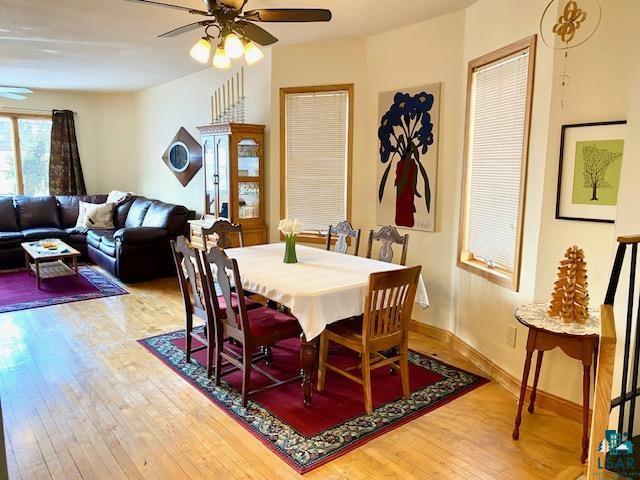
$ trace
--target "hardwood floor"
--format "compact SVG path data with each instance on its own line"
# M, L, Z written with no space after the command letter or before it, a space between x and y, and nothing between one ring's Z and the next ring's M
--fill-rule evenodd
M0 315L0 385L10 479L292 479L300 476L200 393L136 343L136 339L182 328L182 307L176 280L170 279L125 287L132 294ZM543 479L551 479L567 468L579 466L581 425L538 409L534 415L524 414L520 441L510 439L517 400L494 381L367 444L305 475L306 480L333 479ZM476 369L454 351L425 336L412 334L411 347L472 371Z

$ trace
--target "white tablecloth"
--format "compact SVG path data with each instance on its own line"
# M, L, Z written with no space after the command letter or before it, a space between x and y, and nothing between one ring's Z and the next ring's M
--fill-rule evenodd
M363 313L365 297L368 290L368 278L371 273L401 269L406 267L364 258L332 252L300 245L296 247L298 263L294 264L283 263L284 251L284 243L277 243L243 248L225 249L226 255L237 260L244 289L261 295L288 307L298 320L307 339L311 340L320 334L328 324ZM427 292L421 275L416 294L416 303L425 309L429 306Z

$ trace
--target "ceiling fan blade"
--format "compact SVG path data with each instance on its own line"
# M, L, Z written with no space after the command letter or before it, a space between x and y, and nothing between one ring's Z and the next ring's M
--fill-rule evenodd
M0 92L0 97L3 97L8 99L17 100L23 100L27 98L26 96L12 93L8 93Z
M31 89L23 87L18 87L0 86L0 93L27 94L34 93Z
M174 37L190 31L195 30L201 27L209 25L215 23L212 19L203 21L192 23L175 29L158 36L162 38Z
M263 22L326 22L332 20L332 14L330 10L324 9L261 9L251 10L244 13L244 20Z
M260 26L241 20L237 20L234 30L250 40L263 46L267 46L276 43L278 39Z
M162 7L175 9L189 12L189 13L202 15L209 16L209 12L195 9L188 7L177 5L169 4L152 0L124 0L135 3L139 3L158 6Z

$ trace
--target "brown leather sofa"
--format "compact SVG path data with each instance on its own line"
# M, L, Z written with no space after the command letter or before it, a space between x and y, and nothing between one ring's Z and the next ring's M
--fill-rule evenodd
M115 228L111 229L83 231L75 228L79 212L79 202L102 203L106 202L106 195L90 195L86 196L48 196L44 197L10 196L0 197L0 269L13 268L24 264L24 252L20 244L27 241L34 241L46 238L59 238L81 252L84 259L93 261L124 282L142 281L175 274L169 241L188 232L188 222L195 214L184 207L142 197L132 197L115 208L113 221Z

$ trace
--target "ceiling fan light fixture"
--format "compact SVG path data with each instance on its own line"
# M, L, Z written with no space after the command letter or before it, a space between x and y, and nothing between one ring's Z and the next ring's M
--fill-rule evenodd
M244 52L244 48L242 40L234 33L231 33L226 36L224 42L226 55L233 60L242 56Z
M256 44L250 41L244 45L244 54L246 63L251 66L255 64L264 58L264 54Z
M210 41L207 37L203 37L191 48L190 52L190 56L199 62L204 64L208 63L210 58L212 45Z
M212 63L214 67L222 69L226 69L230 68L231 64L231 60L230 59L225 52L225 49L220 46L217 47Z

